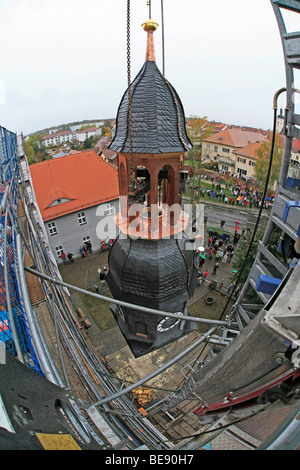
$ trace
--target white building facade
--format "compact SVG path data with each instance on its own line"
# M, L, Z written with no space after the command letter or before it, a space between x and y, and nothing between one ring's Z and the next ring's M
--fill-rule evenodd
M75 130L73 131L69 130L61 132L52 133L42 137L42 146L47 147L63 145L67 143L78 142L82 143L88 138L97 136L99 138L102 134L102 128L96 127L91 127L81 130Z
M62 145L68 142L69 143L76 141L76 132L68 131L63 131L65 132L60 132L47 135L42 138L42 146L46 147Z

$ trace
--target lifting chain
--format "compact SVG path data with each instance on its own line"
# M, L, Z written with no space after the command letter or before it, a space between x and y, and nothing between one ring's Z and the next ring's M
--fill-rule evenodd
M128 122L129 128L130 150L131 167L130 170L130 185L129 189L132 191L136 186L135 171L133 152L132 125L132 104L131 81L131 70L130 47L130 0L127 0L127 69L128 91Z
M163 76L165 76L165 48L164 31L164 15L163 0L161 0L161 12L162 30L162 60Z
M128 92L128 120L129 130L130 152L130 159L131 163L130 172L130 190L133 191L137 186L135 171L135 168L133 152L133 144L132 121L132 101L131 78L131 73L130 40L130 0L127 0L127 70ZM162 31L162 39L163 61L163 75L165 74L164 43L164 25ZM164 23L163 4L163 0L161 0L161 9L162 23ZM149 18L151 18L151 0L147 0L147 4L149 7Z

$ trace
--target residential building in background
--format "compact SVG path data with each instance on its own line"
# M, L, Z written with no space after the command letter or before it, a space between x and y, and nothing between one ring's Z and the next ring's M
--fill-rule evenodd
M41 139L42 145L46 147L63 145L64 144L68 142L70 143L76 140L76 132L73 132L69 130L66 131L53 133L46 135Z
M232 152L235 156L235 173L243 177L250 178L255 178L254 174L257 157L256 153L262 142L253 142L253 143Z
M76 134L75 139L76 141L83 142L88 138L98 136L100 137L102 133L102 128L94 127L90 127L82 130L76 130Z
M68 130L60 132L53 132L42 137L41 140L41 145L45 147L56 146L63 145L67 143L78 142L84 142L88 138L98 136L100 137L102 133L102 126L99 127L93 126L83 129L79 130L75 128L72 130Z
M80 249L88 240L92 245L92 250L99 249L102 241L97 233L98 224L113 217L118 212L119 202L119 191L117 171L92 150L88 150L58 158L37 163L30 166L30 171L37 202L48 234L51 249L58 262L62 261L60 257L62 252L71 253L75 256L80 256Z
M240 174L244 176L252 176L255 159L251 152L255 146L251 144L259 144L268 138L268 133L246 130L234 127L235 128L227 128L224 130L213 134L206 139L203 140L202 147L202 163L215 163L216 169L219 171L231 174L238 176ZM243 148L253 146L248 151L250 152L248 157L238 154Z

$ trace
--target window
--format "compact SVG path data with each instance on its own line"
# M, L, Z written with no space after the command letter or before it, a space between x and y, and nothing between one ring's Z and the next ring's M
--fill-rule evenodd
M114 206L113 204L107 204L106 209L106 214L107 216L111 216L114 215L115 211Z
M215 146L214 148L214 152L218 152L218 146Z
M210 148L210 144L207 144L207 148Z
M81 212L77 214L78 217L78 221L79 225L83 225L87 223L86 219L85 212Z
M55 247L56 253L58 257L61 256L61 255L63 251L63 250L62 246L57 246L59 247Z
M83 243L88 242L90 242L90 237L89 236L85 236L82 238L83 242Z
M57 228L55 222L51 222L53 223L48 223L48 228L50 236L52 236L56 234L58 234Z
M222 152L225 153L230 153L230 149L226 148L222 148Z

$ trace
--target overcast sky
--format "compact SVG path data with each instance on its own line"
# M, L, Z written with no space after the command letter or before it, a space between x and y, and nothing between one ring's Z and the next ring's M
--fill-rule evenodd
M74 121L115 118L120 100L127 86L126 34L127 0L0 0L0 42L1 46L0 83L0 125L12 131L27 134L40 129ZM181 97L186 117L196 115L231 124L245 125L267 129L272 127L273 117L273 94L285 84L284 61L279 31L270 0L215 0L211 2L200 0L164 0L165 75ZM146 34L141 27L142 22L150 15L146 0L131 0L131 78L135 77L145 61ZM157 66L162 70L162 55L161 0L152 0L152 16L160 25L154 36ZM292 32L299 29L299 14L291 13L285 16L286 23ZM284 98L280 106L286 105Z

